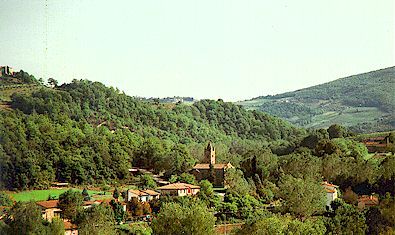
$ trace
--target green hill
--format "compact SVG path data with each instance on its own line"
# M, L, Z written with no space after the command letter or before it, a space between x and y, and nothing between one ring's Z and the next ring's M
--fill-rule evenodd
M107 87L100 83L83 80L72 80L74 82L51 88L38 84L33 91L23 93L8 88L7 102L8 108L0 108L0 187L13 188L45 188L53 181L64 181L74 184L89 184L123 180L128 178L128 170L132 165L166 172L170 175L185 172L195 163L202 154L201 152L209 140L224 148L218 148L218 159L231 159L228 149L231 143L235 146L270 146L274 148L288 145L304 135L305 131L279 119L258 111L247 111L243 107L223 101L203 100L190 104L163 104L156 102L143 100L128 96L116 89Z
M270 96L264 96L245 101L238 103L251 110L259 110L285 119L296 125L307 128L324 128L336 123L349 127L353 131L362 133L382 131L386 131L395 129L395 118L394 114L395 106L395 67L388 68L343 78L338 79L334 81L319 85L291 92Z

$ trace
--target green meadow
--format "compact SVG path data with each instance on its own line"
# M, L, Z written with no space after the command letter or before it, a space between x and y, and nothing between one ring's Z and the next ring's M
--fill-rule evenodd
M15 201L29 201L31 200L36 201L40 201L47 200L50 194L52 198L58 199L59 195L63 193L69 189L67 188L63 189L57 189L37 190L33 190L17 192L7 192L7 194L11 196ZM89 195L91 196L100 195L102 198L111 196L111 192L105 192L105 195L101 195L103 193L102 191L98 191L88 190ZM72 189L78 191L83 191L80 189Z

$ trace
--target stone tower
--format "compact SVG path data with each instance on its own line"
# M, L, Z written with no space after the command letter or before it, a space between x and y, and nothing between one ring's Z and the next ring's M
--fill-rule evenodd
M203 163L215 164L216 158L215 153L215 149L212 145L211 141L210 141L207 146L205 150L204 151L204 158Z

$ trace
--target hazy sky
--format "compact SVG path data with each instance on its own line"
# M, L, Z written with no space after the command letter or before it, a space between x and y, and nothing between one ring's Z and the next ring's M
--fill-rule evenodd
M105 1L37 0L28 1L0 0L0 64L13 66L43 78L53 77L61 82L68 82L74 78L94 80L120 89L133 96L157 97L174 96L192 96L196 98L222 98L228 101L240 100L263 95L280 93L326 82L337 78L387 67L394 66L395 44L395 8L393 0L256 0L201 0L197 1L179 0L152 1L148 0Z

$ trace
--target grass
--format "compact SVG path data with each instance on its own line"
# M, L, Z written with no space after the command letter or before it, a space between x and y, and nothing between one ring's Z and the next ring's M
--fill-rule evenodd
M35 190L16 192L7 192L7 194L11 196L15 201L28 201L32 200L35 201L40 201L47 200L49 195L58 199L59 195L63 193L69 189L67 188L63 189L57 189L39 190ZM98 194L103 192L102 191L98 191L88 190L88 193L91 195L89 196L100 195ZM105 192L107 193L101 197L109 197L113 195L109 192ZM72 189L78 191L83 191L80 189Z
M305 127L321 128L329 126L336 123L340 123L345 126L354 126L363 123L368 122L366 123L376 122L382 116L382 112L376 108L372 107L361 107L357 109L355 108L349 108L341 112L327 112L323 114L319 115L313 117L312 122Z

